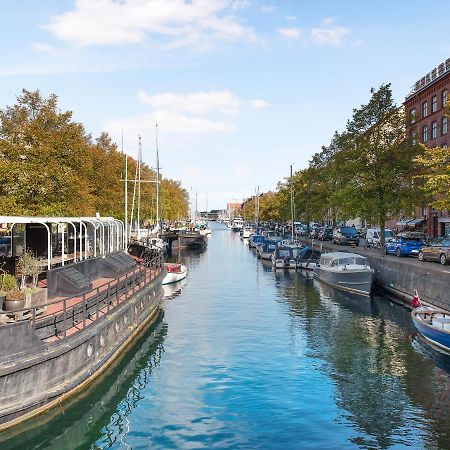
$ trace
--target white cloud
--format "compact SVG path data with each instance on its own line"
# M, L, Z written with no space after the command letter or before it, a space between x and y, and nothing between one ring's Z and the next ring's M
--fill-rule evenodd
M269 106L269 104L267 101L260 99L252 99L254 100L250 100L249 103L254 109L261 109L265 108Z
M311 33L312 39L315 44L322 45L330 45L336 47L341 45L344 37L349 33L349 29L335 25L334 26L335 19L330 17L323 20L321 27L316 27L311 29Z
M216 110L225 114L235 114L239 112L240 101L231 91L212 91L210 92L204 92L185 94L164 93L151 95L144 92L139 92L138 97L141 102L157 110L173 111L194 114L202 114Z
M171 47L188 46L192 48L205 48L213 41L236 41L244 39L254 39L253 30L242 24L238 18L228 12L242 6L242 2L229 0L107 0L75 0L75 8L58 16L53 16L45 27L57 38L79 46L149 43Z
M300 37L301 33L301 29L293 27L288 27L290 28L277 28L277 32L287 39L297 39Z

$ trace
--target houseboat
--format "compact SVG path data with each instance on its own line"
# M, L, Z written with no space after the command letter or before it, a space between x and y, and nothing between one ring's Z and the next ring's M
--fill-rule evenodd
M11 231L11 254L3 263L12 276L19 275L18 270L23 270L24 265L15 265L26 254L32 255L41 267L25 297L12 307L8 303L7 295L4 309L0 310L0 430L8 428L47 411L86 388L106 370L159 316L162 293L162 281L166 274L162 262L161 254L136 242L128 249L123 223L113 218L86 217L80 218L60 217L0 217L0 222L8 224ZM28 273L21 272L21 278L26 287ZM17 293L16 286L11 291Z

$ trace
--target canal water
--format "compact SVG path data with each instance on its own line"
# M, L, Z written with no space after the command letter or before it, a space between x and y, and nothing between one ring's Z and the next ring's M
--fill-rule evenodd
M206 251L181 255L190 270L183 286L173 286L159 321L102 381L92 386L83 397L55 409L52 413L1 436L0 449L141 449L146 448L169 449L221 448L256 449L450 448L449 406L450 359L431 350L414 335L408 311L384 298L353 298L336 292L303 273L273 272L270 264L262 264L237 235L221 225L216 225Z

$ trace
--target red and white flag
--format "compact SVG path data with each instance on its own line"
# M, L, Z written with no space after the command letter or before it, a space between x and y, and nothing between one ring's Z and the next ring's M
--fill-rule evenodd
M410 305L412 309L414 309L418 307L422 306L420 299L419 295L416 289L412 298L411 304Z

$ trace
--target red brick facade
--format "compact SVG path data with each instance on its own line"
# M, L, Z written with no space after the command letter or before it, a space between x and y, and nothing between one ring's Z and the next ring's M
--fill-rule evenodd
M448 147L450 143L449 124L450 118L445 115L443 109L445 102L450 99L450 58L449 58L415 84L406 99L404 105L407 116L407 135L414 141L420 142L429 147ZM416 208L416 217L426 217L426 233L431 236L441 236L450 232L450 217L446 223L445 212L433 210L430 205L425 208Z

